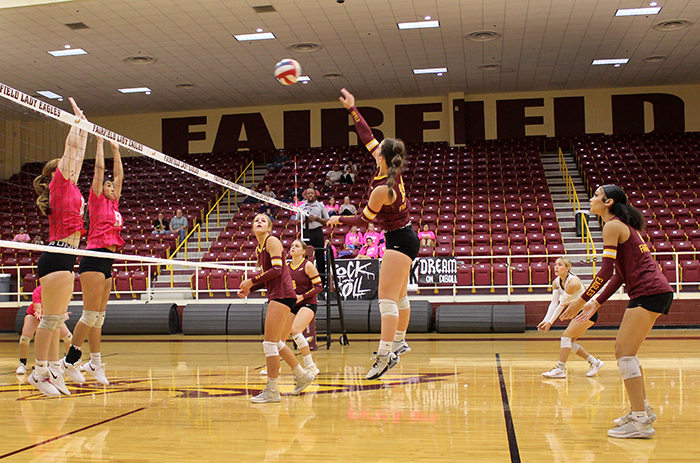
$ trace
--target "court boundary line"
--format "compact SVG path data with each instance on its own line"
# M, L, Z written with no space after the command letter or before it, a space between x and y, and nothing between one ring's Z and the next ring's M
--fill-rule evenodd
M521 461L513 421L508 398L506 386L500 359L500 353L495 353L499 380L500 390L501 394L506 428L508 439L511 462L516 463L520 463Z

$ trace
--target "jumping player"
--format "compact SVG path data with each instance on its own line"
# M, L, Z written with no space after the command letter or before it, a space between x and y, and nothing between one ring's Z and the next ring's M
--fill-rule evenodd
M599 215L605 223L603 230L604 247L602 267L589 287L582 296L570 303L562 315L563 319L576 317L579 322L589 320L602 304L624 283L630 299L619 329L615 345L615 356L631 405L630 413L614 420L616 427L608 430L608 436L618 438L648 438L656 433L651 423L657 418L647 401L642 369L637 354L643 342L659 316L668 313L673 299L673 291L639 232L644 228L644 218L640 211L627 204L627 196L618 185L606 185L597 189L590 201L591 213ZM596 299L592 299L607 281L607 286Z
M296 384L293 395L300 394L314 379L314 375L303 369L291 349L281 340L288 316L297 303L297 299L288 267L284 264L283 247L278 238L271 236L272 220L265 214L259 214L254 217L253 230L258 242L257 253L258 266L262 269L262 273L250 279L242 280L238 297L245 298L254 290L265 288L268 294L268 304L265 321L263 348L266 357L267 383L262 393L250 398L254 403L281 402L281 397L278 387L278 379L281 355L290 366L296 378Z
M87 337L90 349L90 361L84 365L84 369L103 385L109 385L101 360L101 333L112 284L112 265L115 259L83 256L78 267L83 291L83 313L75 328L73 343L65 358L61 360L61 365L72 380L81 383L86 380L80 372L78 363L82 355L81 347ZM118 144L111 141L114 160L114 181L104 180L105 168L103 139L98 137L94 174L88 201L88 208L90 223L86 249L94 251L114 252L125 243L120 234L124 220L118 210L124 175Z
M546 334L563 309L562 304L577 298L583 293L584 287L580 279L571 272L572 263L567 257L561 257L556 260L554 269L557 276L553 283L553 296L546 315L542 322L538 326L538 330ZM570 353L575 354L589 362L590 367L585 376L592 377L605 365L603 361L590 355L584 348L575 342L581 336L597 321L597 313L588 320L580 322L576 320L571 321L561 337L561 344L559 360L556 366L542 375L548 378L566 378L566 362Z
M378 292L381 317L381 335L378 349L372 367L366 375L366 379L378 379L398 363L400 355L411 350L405 340L405 335L410 319L410 304L407 294L407 286L411 265L419 250L419 240L411 225L409 214L410 202L407 198L401 174L401 168L404 162L405 148L402 141L394 139L385 139L380 143L373 136L371 130L355 106L355 97L345 89L341 89L340 101L353 117L357 134L375 159L378 170L369 187L370 194L368 203L361 214L353 216L333 216L328 220L329 225L343 224L361 226L373 221L377 222L385 232L386 250L384 254L378 282Z

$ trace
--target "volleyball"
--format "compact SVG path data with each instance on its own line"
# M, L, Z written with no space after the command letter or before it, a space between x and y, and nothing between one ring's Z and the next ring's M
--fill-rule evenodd
M300 64L296 60L290 59L283 59L276 64L274 70L274 76L282 85L291 85L296 83L302 72Z

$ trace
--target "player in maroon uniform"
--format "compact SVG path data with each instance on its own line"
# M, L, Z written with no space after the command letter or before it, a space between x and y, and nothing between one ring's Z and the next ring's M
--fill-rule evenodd
M300 240L294 240L290 248L291 261L288 266L296 294L296 305L291 310L281 340L285 341L291 333L296 344L304 358L305 369L315 376L320 372L314 361L304 332L314 318L317 308L317 296L323 289L322 282L318 271L314 265L305 258L307 245Z
M251 398L254 403L280 402L281 398L278 386L278 379L280 364L280 354L292 369L296 378L296 384L293 394L297 395L314 380L314 376L302 368L291 349L281 339L290 310L296 305L297 299L288 267L284 263L283 248L281 242L275 237L270 235L272 227L271 219L265 214L257 214L253 223L253 231L259 244L257 248L257 263L263 272L253 278L243 280L240 285L239 297L245 298L253 291L265 288L268 296L268 305L265 320L265 328L263 348L266 357L267 375L267 385L261 393Z
M343 88L340 100L353 117L358 135L375 159L378 170L369 187L370 194L368 203L361 214L353 216L334 216L329 219L328 225L344 224L361 226L373 221L379 224L385 233L386 247L382 262L378 284L378 292L381 317L381 336L377 353L374 359L374 365L366 375L366 379L377 379L398 363L399 355L410 350L404 338L410 317L410 305L407 295L407 286L412 262L419 252L419 240L411 225L409 215L410 203L407 197L401 175L401 168L404 162L405 150L403 142L395 139L385 139L380 143L373 136L371 130L355 106L355 97Z
M604 248L602 266L589 287L582 296L570 303L561 318L587 321L598 309L623 283L631 299L620 326L615 345L615 355L631 404L631 412L613 421L616 426L608 431L609 436L619 438L648 438L655 434L652 424L656 416L647 401L642 371L637 352L659 316L668 312L673 299L673 290L654 259L639 232L644 226L644 218L640 211L627 204L627 196L618 185L606 185L597 189L590 201L590 211L601 217L605 223L603 230ZM592 299L607 281L607 286L596 299Z

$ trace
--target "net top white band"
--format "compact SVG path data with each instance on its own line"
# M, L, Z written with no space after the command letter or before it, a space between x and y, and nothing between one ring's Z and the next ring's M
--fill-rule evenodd
M0 83L0 95L6 99L38 112L46 116L63 122L69 125L78 127L94 135L116 142L122 146L158 161L243 194L254 197L260 200L294 212L303 216L309 215L299 208L254 191L165 154L83 119L78 118L74 115L8 86Z

